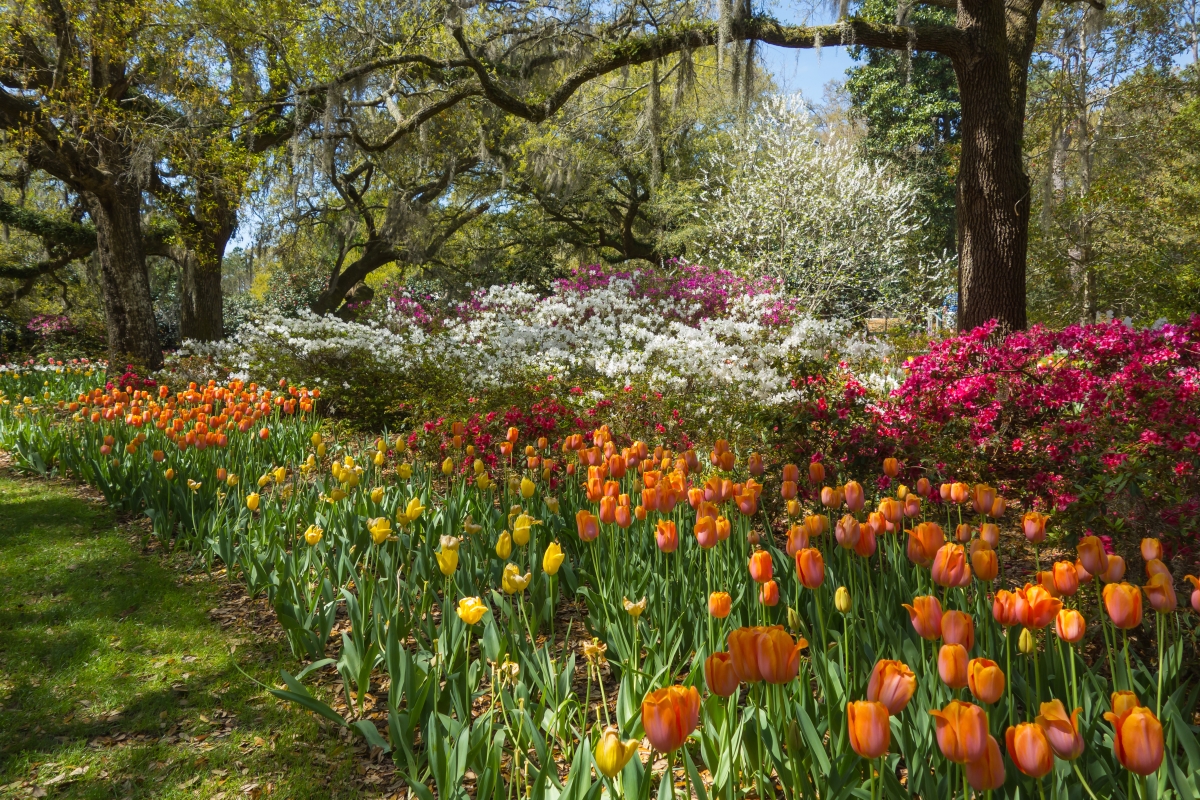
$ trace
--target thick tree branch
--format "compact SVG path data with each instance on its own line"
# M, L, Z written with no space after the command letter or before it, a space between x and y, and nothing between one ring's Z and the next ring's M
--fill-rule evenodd
M560 109L578 89L590 81L624 67L646 63L685 49L691 50L718 44L719 31L717 22L707 22L667 32L631 37L621 42L605 45L585 64L566 77L559 86L539 100L527 101L509 92L497 79L498 67L481 59L468 42L460 24L452 25L451 32L480 83L483 93L492 104L513 115L538 123L544 121ZM963 34L954 27L937 25L905 27L853 18L824 26L798 26L784 25L769 17L757 16L732 24L731 40L753 40L786 48L803 49L829 45L858 45L900 50L913 49L957 55L964 46Z

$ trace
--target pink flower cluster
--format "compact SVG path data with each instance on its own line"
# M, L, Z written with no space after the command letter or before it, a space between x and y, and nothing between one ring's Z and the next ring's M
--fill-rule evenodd
M1012 489L1045 499L1057 510L1080 518L1080 522L1118 532L1131 526L1168 529L1154 532L1194 535L1200 521L1191 498L1200 441L1200 322L1200 315L1187 323L1137 330L1117 322L1052 330L1039 327L998 339L991 325L937 343L907 364L907 378L880 411L881 433L926 462L937 461L960 475L1005 475Z

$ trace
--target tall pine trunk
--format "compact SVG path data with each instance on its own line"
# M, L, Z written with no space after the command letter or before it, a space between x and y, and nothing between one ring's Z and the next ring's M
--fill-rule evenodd
M129 365L151 370L161 368L163 360L154 314L144 250L141 216L141 192L139 188L118 183L102 195L85 193L89 213L96 228L97 254L108 341L110 370L118 371Z

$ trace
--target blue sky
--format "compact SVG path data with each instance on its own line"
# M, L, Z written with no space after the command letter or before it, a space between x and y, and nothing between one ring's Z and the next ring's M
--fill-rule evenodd
M846 69L855 64L846 47L836 46L825 46L819 50L805 49L794 50L764 45L762 52L764 65L772 72L781 93L788 94L800 92L811 101L822 101L826 86L830 81L844 82ZM837 18L834 12L829 6L812 12L795 0L779 0L768 4L768 11L782 22L794 24L830 24Z

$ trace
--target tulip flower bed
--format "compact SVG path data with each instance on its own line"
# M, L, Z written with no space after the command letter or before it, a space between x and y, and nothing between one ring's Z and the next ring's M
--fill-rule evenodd
M1020 516L989 485L938 481L891 458L856 475L816 460L800 468L716 441L699 451L615 440L607 426L550 439L513 426L486 444L465 422L442 421L402 434L360 439L331 437L312 408L317 393L283 384L274 390L249 384L99 388L99 375L66 369L0 374L0 441L27 469L68 471L99 487L113 503L151 516L155 536L241 575L252 593L267 595L303 667L272 693L357 733L395 758L416 798L627 797L767 798L932 797L1194 798L1200 795L1196 665L1200 580L1178 603L1179 584L1152 538L1128 562L1089 536L1069 555L1047 549L1054 521L1033 510ZM336 671L347 710L341 714L304 683L315 670ZM377 723L371 709L385 695L386 714Z

